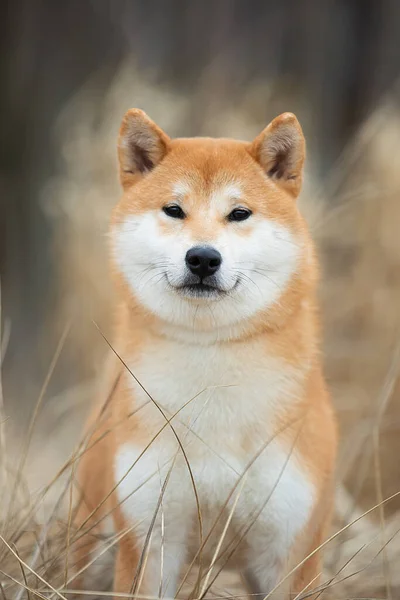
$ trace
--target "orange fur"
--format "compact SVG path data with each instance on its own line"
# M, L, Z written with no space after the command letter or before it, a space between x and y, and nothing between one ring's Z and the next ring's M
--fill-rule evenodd
M119 143L120 175L124 192L112 215L112 228L124 222L127 215L154 213L160 235L173 237L177 228L182 228L198 245L218 238L228 225L224 215L216 210L213 217L204 218L205 210L213 210L217 191L239 180L242 202L261 220L267 220L289 230L304 241L296 270L272 305L227 328L215 342L222 354L225 348L248 356L254 362L262 362L264 354L280 360L285 367L295 369L299 379L295 399L283 398L284 404L272 415L260 408L254 428L240 428L240 439L230 440L227 435L225 448L230 457L245 460L254 454L254 437L264 429L278 438L280 446L290 453L294 447L302 471L315 490L311 515L291 546L288 562L293 565L302 561L324 541L329 524L333 493L333 475L336 447L336 425L323 376L319 351L319 328L316 301L317 266L312 243L305 224L295 204L295 198L300 190L304 157L304 142L300 127L293 115L284 115L275 120L252 144L232 140L198 139L170 139L140 111L129 111L122 124ZM121 448L132 442L143 449L153 434L152 427L143 417L130 385L132 377L118 358L114 357L107 390L117 382L110 396L105 413L99 418L99 408L106 399L103 394L90 421L88 432L97 423L80 464L79 479L84 499L80 504L76 521L78 527L85 521L94 528L80 542L77 551L79 568L83 568L88 552L95 545L101 526L99 519L107 513L112 514L117 534L131 528L119 543L115 572L114 591L130 593L141 553L134 525L124 515L116 491L112 491L117 483L114 462ZM168 360L170 327L166 327L159 315L148 309L135 294L114 260L113 268L120 299L116 312L115 351L130 365L140 364L143 357L151 357L156 350ZM317 585L321 564L320 552L315 552L296 572L290 583L291 592L298 593L309 584ZM160 209L173 197L174 183L186 181L191 191L179 193L179 200L184 206L188 217L181 223L165 220ZM216 325L206 311L195 321L199 334L209 335ZM244 243L252 239L255 223L249 218L237 232ZM139 593L149 593L149 582L144 577ZM233 197L225 200L232 209L239 201ZM252 359L252 347L258 348ZM200 391L193 388L193 396ZM156 401L162 406L162 397Z

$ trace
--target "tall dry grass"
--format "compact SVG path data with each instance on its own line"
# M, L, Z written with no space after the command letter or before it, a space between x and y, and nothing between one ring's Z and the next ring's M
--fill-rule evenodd
M91 320L96 321L104 332L110 332L113 297L107 270L107 226L109 213L119 194L116 172L115 139L122 114L131 106L142 107L172 135L182 135L188 122L199 134L226 135L250 139L264 126L260 97L277 103L273 85L253 85L228 110L219 96L209 107L202 106L201 85L185 98L126 66L119 71L106 97L96 98L92 81L71 101L60 118L55 136L61 151L59 173L44 189L42 203L57 232L55 248L59 258L59 304L49 320L48 328L57 332L54 360L38 400L30 430L21 442L0 404L1 451L0 530L0 596L5 599L31 597L61 598L68 595L70 574L66 570L66 557L75 534L71 527L71 489L79 443L79 431L107 349ZM400 337L400 237L398 233L400 180L400 113L393 98L388 97L365 123L325 181L319 181L313 169L311 152L307 182L300 201L319 248L322 266L321 301L325 333L324 352L326 371L339 417L342 435L339 460L336 511L331 540L326 544L325 595L334 598L400 598L400 495L400 408L399 399ZM50 402L45 401L48 381L60 356L66 335L78 356L81 370L74 375L77 384ZM227 574L216 580L212 594L225 597L244 593L238 574ZM109 574L103 574L93 582L93 590L108 588ZM113 539L104 541L104 547L113 544Z

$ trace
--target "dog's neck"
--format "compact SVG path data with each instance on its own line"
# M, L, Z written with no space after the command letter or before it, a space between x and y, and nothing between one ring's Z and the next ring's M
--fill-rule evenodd
M284 347L291 348L296 356L313 356L319 344L319 334L316 323L315 310L315 304L308 296L299 296L284 307L279 305L274 315L269 311L262 312L247 320L228 326L203 329L192 327L186 327L169 323L151 314L135 303L123 303L117 330L118 347L128 348L147 340L167 339L172 342L187 345L189 352L191 347L200 346L214 347L228 343L249 343L262 336L268 344Z

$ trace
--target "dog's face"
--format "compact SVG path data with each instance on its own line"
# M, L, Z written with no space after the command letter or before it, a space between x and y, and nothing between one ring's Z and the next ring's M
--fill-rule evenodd
M173 324L194 328L215 328L232 325L270 308L279 302L297 271L306 251L305 228L294 201L300 189L304 154L304 139L296 119L291 115L280 116L251 144L230 140L196 138L171 140L141 111L133 110L128 112L122 124L119 143L119 154L124 195L114 211L112 230L114 260L133 297L152 313Z

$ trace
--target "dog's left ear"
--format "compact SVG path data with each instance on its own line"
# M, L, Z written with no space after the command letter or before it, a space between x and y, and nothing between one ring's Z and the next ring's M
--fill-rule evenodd
M303 166L305 158L305 141L301 127L296 117L291 113L283 113L272 121L252 143L249 150L254 159L259 163L267 175L294 197L297 197L300 191L302 182Z
M128 187L137 180L138 177L144 176L155 168L163 159L169 151L170 138L147 116L145 112L139 109L130 109L124 116L120 129L118 141L118 154L120 169L120 178L123 188Z

